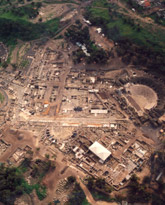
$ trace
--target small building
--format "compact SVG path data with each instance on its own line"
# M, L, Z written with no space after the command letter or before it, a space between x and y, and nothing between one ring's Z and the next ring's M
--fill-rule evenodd
M106 109L92 109L89 111L93 114L107 114L108 112L108 110Z
M111 152L102 145L96 141L89 147L89 150L93 153L104 162L111 154Z

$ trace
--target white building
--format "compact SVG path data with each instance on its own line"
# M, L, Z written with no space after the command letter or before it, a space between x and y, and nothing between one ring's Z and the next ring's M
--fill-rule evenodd
M92 152L99 158L104 162L111 154L112 153L108 150L102 145L96 141L89 147L90 152L91 151Z

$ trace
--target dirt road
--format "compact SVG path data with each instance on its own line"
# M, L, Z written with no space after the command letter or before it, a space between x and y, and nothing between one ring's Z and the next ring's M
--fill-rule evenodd
M99 201L95 201L92 195L86 186L86 184L85 186L79 177L76 177L77 181L80 185L86 196L87 201L92 205L114 205L119 204L115 202L111 202Z
M84 185L79 177L76 177L77 181L80 185L86 196L87 201L91 204L93 205L96 204L96 201L94 200L92 195L86 186Z
M133 19L138 20L140 20L141 23L148 24L155 30L156 29L160 29L165 31L165 27L157 24L151 21L150 18L145 18L139 15L135 12L134 12L126 7L122 2L118 0L114 0L114 4L115 2L119 7L123 9L122 12L120 9L120 13L122 13L127 16L128 16Z

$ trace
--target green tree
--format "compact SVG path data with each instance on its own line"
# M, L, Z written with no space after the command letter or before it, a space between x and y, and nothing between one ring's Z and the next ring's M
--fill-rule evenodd
M22 185L23 175L18 170L18 169L13 167L11 168L6 167L2 164L1 166L0 164L0 202L4 203L6 205L13 205L16 198L17 197L23 194L23 189L21 185Z

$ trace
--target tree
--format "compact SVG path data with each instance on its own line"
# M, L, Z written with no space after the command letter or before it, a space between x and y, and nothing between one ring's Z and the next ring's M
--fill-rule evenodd
M23 176L17 169L17 168L12 167L10 168L6 167L2 164L1 166L0 164L0 202L4 203L6 205L13 205L16 198L17 197L23 194L23 189L21 185L22 185Z
M87 186L89 189L93 189L95 182L94 183L94 178L93 177L89 177L87 180Z
M69 185L73 184L76 180L77 179L73 176L69 176L67 179L67 184Z
M71 205L78 205L82 204L85 198L86 198L85 195L83 191L78 183L76 183L74 189L69 197L68 204Z
M105 179L99 178L97 178L95 184L98 188L103 189L104 189L106 184Z
M49 157L49 154L45 154L45 158L49 159L50 155Z

